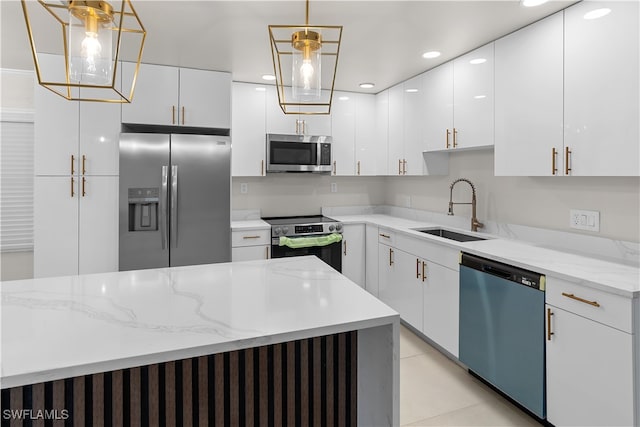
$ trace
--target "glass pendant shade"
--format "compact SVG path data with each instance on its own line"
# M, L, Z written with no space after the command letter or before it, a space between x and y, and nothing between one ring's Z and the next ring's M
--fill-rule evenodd
M113 27L113 20L101 16L92 8L86 8L81 14L72 8L69 13L69 32L68 41L69 77L72 82L88 84L105 85L111 82L113 65L112 52L112 39L114 34Z
M300 50L294 49L292 55L292 96L293 100L302 101L316 101L321 99L321 47L314 50L307 46Z

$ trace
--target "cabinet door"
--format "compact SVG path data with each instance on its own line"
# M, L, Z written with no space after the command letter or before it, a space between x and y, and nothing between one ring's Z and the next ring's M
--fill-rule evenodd
M355 145L356 117L356 100L354 94L342 92L335 92L332 104L331 114L332 154L334 165L332 172L333 175L351 176L355 174L355 156L354 149Z
M388 173L391 175L402 175L403 171L404 149L403 150L404 136L404 113L403 109L404 101L404 97L403 84L399 84L390 88L388 92Z
M96 102L82 102L80 108L79 136L80 140L78 171L82 175L84 166L84 174L91 175L119 175L119 136L121 128L121 109L119 104Z
M459 287L458 272L429 261L424 261L423 298L423 333L454 356L458 358L459 318Z
M363 288L365 287L365 224L345 224L343 228L342 255L342 274L344 275Z
M35 147L34 170L36 175L72 175L71 156L74 155L74 174L77 170L79 109L79 101L69 101L41 86L36 81L34 92L35 114L34 133ZM53 70L64 70L64 57L57 55L43 55L38 59L42 62L41 66ZM64 73L51 76L43 76L43 79L48 79L59 81L64 81Z
M634 426L633 371L633 354L632 335L631 335L547 304L546 309L551 311L551 324L547 326L553 334L546 342L547 374L547 420L555 425L606 426Z
M122 123L134 123L164 125L177 125L179 121L178 92L179 68L173 67L145 64L140 64L139 72L136 83L133 100L130 104L122 104ZM133 77L135 64L126 62L122 64L123 74L123 87L127 88L131 86L131 81Z
M77 177L46 177L36 176L34 182L34 277L38 278L78 274L78 202L79 198Z
M376 225L366 224L365 229L365 289L374 296L378 297L378 277L379 273L378 268L379 261L378 256L378 228Z
M423 81L424 95L422 98L424 105L424 135L425 149L430 150L441 150L453 147L453 62L448 62L423 74Z
M403 166L403 174L410 175L423 175L424 171L424 165L422 151L426 148L423 147L424 97L424 93L422 81L422 76L418 76L403 82L403 158L405 163Z
M355 149L356 175L361 175L372 176L380 174L378 167L378 157L386 158L386 145L383 145L384 151L380 151L376 138L376 111L375 96L368 94L353 94L356 100L355 113Z
M519 176L539 176L552 175L552 148L561 153L563 145L563 16L561 12L556 14L500 39L495 42L495 175ZM562 171L561 156L557 155L557 165L558 174Z
M590 1L580 3L565 10L565 61L564 65L565 147L571 151L570 175L599 175L639 176L640 172L639 94L640 90L639 67L640 36L639 31L639 3L635 1ZM585 14L608 8L611 13L596 19L586 19Z
M232 250L232 261L246 261L268 259L270 251L270 246L266 245L259 245L257 246L233 247Z
M182 68L179 71L179 124L186 126L229 129L231 122L231 77L230 73Z
M297 114L284 114L278 103L278 98L277 91L275 86L268 86L266 94L266 125L267 133L280 134L296 134L298 129L296 121L300 118Z
M376 150L378 154L377 159L377 166L378 175L388 175L394 171L394 169L389 169L388 162L389 154L388 150L389 140L388 136L389 124L389 90L385 90L375 95L375 138Z
M266 86L242 83L233 83L232 92L232 125L231 129L232 145L232 176L264 176L266 172L265 156L266 152L266 129L265 125L266 119Z
M453 64L454 137L451 143L455 142L454 148L464 148L494 145L494 44L490 43L456 59Z
M79 258L78 274L84 274L118 271L118 180L118 176L88 176L79 178L79 246Z

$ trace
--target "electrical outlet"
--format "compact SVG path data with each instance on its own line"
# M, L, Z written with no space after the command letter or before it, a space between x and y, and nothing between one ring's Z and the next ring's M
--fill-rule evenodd
M336 193L337 191L337 183L333 182L330 187L332 189L330 190L332 193Z
M240 186L240 193L243 194L247 194L248 192L248 184L246 183L241 183Z
M591 231L595 232L599 232L599 211L577 210L572 209L570 212L570 227L577 229Z

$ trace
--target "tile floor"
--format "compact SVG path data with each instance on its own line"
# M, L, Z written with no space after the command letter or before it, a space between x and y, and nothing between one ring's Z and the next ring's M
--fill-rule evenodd
M400 422L402 426L523 426L540 427L540 424L485 385L402 325L401 329L400 352Z

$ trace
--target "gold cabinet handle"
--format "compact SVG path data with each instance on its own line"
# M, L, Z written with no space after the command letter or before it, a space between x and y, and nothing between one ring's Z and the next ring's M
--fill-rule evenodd
M547 308L547 341L551 341L551 336L555 334L551 331L551 317L553 314L553 313L550 308Z
M261 167L260 171L261 169L260 175L263 176L264 176L264 160L265 159L261 160Z
M186 124L185 123L185 108L183 105L181 109L182 113L182 125Z
M453 128L453 148L456 148L457 146L457 134L458 132L456 128Z
M398 159L398 175L401 175L402 173L402 160L400 159Z
M573 299L583 303L591 305L595 307L600 307L600 304L596 301L591 301L578 297L573 294L569 294L563 292L562 295L571 299Z
M265 259L269 259L269 246L266 246L265 249Z
M345 244L343 245L344 249L344 252L343 252L346 257L347 253L347 242L346 240L342 242Z
M426 277L425 268L426 264L423 260L422 265L422 281L423 283L426 279Z
M392 266L394 262L393 259L393 251L390 247L389 250L389 265Z
M406 175L407 172L406 171L407 160L405 159L403 159L403 175Z
M172 124L176 125L175 124L175 109L176 107L172 105Z
M75 157L72 153L71 158L71 175L74 175L75 173L75 169L74 165L75 159Z
M416 279L420 278L420 259L416 259Z
M360 163L362 162L358 161L357 162L357 175L360 175L361 171L360 173Z
M243 239L257 239L261 237L258 235L253 235L251 236L243 236Z
M85 197L86 195L85 187L86 183L86 179L83 175L82 180L82 188L81 193L82 197Z
M82 175L85 175L86 173L86 155L83 154L82 157Z
M71 177L71 197L73 198L75 195L74 189L75 183L75 181L73 177Z
M557 173L557 164L556 166L557 159L557 155L558 153L555 147L552 147L552 175L556 175Z
M570 154L572 153L569 148L570 147L565 147L565 175L569 175L569 173L572 169L569 167L570 159Z
M379 236L389 239L387 238L390 238L390 235L385 235L387 234L380 233Z
M334 159L333 164L333 174L336 175L337 173L336 161Z
M449 138L451 133L449 129L447 127L446 132L446 148L448 149L450 146Z

